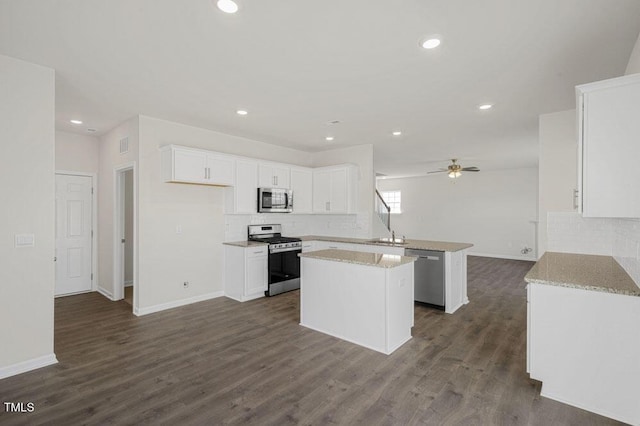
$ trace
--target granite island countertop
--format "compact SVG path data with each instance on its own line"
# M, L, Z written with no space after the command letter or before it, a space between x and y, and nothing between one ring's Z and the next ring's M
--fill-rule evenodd
M590 255L567 253L546 252L525 276L525 282L551 285L634 296L640 296L640 288L612 256Z
M309 258L325 260L362 265L367 266L386 268L391 268L410 263L415 262L418 258L409 256L392 255L376 253L371 253L332 249L327 249L305 253L297 255L302 258Z
M304 241L323 241L347 243L396 247L408 249L428 250L448 252L454 252L466 249L471 247L474 245L469 243L448 242L412 239L406 239L404 244L384 244L372 242L372 239L351 238L326 236L308 235L303 236L298 236Z

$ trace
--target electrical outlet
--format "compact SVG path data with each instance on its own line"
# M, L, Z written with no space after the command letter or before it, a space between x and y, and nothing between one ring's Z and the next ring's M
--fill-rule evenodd
M185 288L185 289L189 287L189 282L187 281L186 280L183 284L183 288Z

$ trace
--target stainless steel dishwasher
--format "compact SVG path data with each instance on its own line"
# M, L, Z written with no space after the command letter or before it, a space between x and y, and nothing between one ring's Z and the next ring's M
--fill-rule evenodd
M444 252L438 251L406 249L404 255L418 257L418 259L414 264L414 297L415 301L429 304L444 309L445 305L445 281Z

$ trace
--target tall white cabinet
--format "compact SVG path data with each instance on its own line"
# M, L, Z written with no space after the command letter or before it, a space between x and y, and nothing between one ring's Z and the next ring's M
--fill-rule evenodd
M577 86L577 99L579 146L578 172L579 194L578 206L584 217L640 218L640 192L637 187L640 180L640 168L637 163L640 158L640 73L618 78Z
M290 179L291 189L293 192L293 213L312 213L313 208L312 204L313 196L313 172L311 168L296 167L292 167L290 173Z
M344 165L316 168L313 173L313 213L353 213L356 209L356 191L357 169L355 165Z
M258 175L258 162L248 159L239 159L236 161L235 174L235 183L234 187L226 188L226 193L225 212L229 214L253 214L257 212L257 197Z

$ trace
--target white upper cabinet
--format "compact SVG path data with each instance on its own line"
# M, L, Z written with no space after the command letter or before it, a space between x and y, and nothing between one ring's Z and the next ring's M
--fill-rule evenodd
M281 188L290 189L290 168L284 165L269 163L259 163L259 187L272 188Z
M640 217L640 168L637 163L640 156L640 75L637 74L579 86L576 88L578 99L579 168L579 195L578 208L582 207L583 217L636 218Z
M225 206L226 213L245 214L253 214L257 212L257 198L258 176L258 162L248 159L237 159L235 167L235 186L232 188L227 188Z
M235 161L234 157L218 153L207 151L170 145L162 148L162 176L164 181L171 182L192 183L227 186L235 184Z
M293 213L312 213L313 173L312 169L299 167L291 167L291 188L293 192Z
M161 159L162 179L166 182L172 182L227 186L225 193L225 213L230 214L255 214L257 210L257 187L291 189L293 193L293 213L302 214L320 213L325 214L348 214L357 212L357 195L358 167L352 164L347 164L316 168L311 168L265 161L176 145L169 145L161 148Z
M313 213L353 213L356 209L356 200L357 168L353 165L341 165L337 166L325 167L314 169L313 176Z

